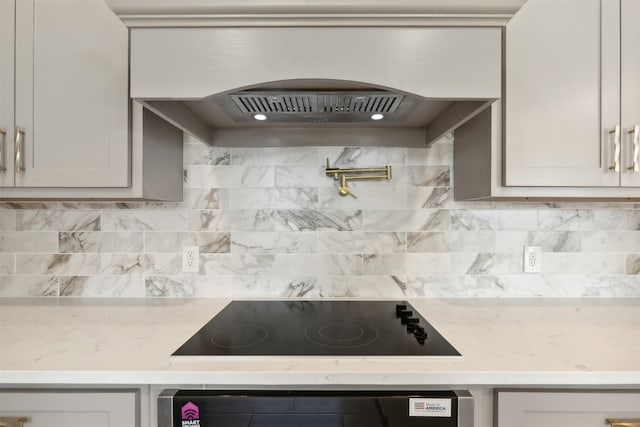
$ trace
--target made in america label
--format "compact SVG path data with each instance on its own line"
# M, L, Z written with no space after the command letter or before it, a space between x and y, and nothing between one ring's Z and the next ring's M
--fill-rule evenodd
M409 416L414 417L451 417L451 399L423 398L409 398Z

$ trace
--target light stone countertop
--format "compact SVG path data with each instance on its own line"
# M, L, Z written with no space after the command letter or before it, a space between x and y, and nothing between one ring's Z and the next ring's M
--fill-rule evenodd
M228 303L228 299L17 299L0 299L0 384L154 384L177 385L408 385L640 385L640 299L415 299L409 301L435 328L464 355L460 358L426 357L225 357L183 358L170 356L176 349Z

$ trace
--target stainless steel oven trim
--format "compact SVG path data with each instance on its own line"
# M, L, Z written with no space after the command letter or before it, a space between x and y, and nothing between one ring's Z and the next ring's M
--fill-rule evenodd
M161 392L158 397L157 402L157 411L158 417L157 421L158 427L173 427L173 397L179 391L176 389L166 389Z
M454 390L454 392L458 398L458 427L474 427L474 399L472 395L469 391L465 390Z

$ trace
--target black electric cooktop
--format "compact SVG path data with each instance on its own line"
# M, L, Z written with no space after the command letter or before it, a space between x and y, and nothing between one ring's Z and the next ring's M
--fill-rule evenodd
M272 300L266 301L248 300L231 302L172 355L177 356L460 356L459 352L443 337L409 304L403 301L328 301Z

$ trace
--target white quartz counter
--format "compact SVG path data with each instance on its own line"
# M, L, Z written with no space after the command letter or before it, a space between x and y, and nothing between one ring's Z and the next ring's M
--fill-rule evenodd
M171 353L227 304L230 300L216 299L8 299L0 300L0 384L111 384L220 385L454 385L640 385L640 299L417 299L409 302L464 355L458 358L426 357L343 357L339 358L317 357L222 357L186 358L172 357Z

